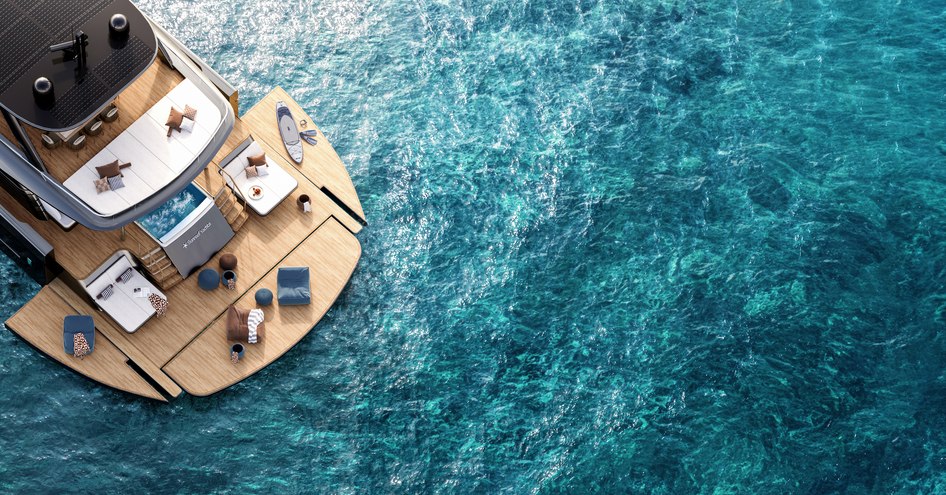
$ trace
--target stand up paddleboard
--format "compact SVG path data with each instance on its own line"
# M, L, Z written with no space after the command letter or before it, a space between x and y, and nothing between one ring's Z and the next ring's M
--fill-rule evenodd
M278 101L276 107L277 120L281 136L287 151L292 159L298 164L301 164L303 160L303 148L298 129L295 121L289 109L283 101Z

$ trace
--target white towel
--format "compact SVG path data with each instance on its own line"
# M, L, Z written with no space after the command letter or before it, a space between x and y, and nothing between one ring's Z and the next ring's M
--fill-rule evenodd
M264 320L264 315L262 309L253 309L249 311L247 323L248 329L248 343L253 344L257 343L258 338L257 329L258 325Z

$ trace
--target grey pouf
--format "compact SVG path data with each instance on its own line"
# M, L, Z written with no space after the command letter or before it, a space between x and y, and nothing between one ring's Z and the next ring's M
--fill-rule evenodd
M273 294L271 290L266 288L263 288L256 291L255 296L256 304L259 306L268 306L272 304L273 298Z

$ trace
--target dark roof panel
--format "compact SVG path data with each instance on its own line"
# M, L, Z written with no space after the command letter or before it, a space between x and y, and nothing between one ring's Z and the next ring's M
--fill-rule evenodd
M144 16L127 0L0 0L0 53L0 104L23 120L41 129L60 130L75 127L89 118L143 72L153 61L157 48L153 31ZM88 37L86 69L80 72L76 60L63 60L62 52L50 53L49 46L71 40L77 30L82 30ZM32 93L32 82L41 75L53 81L54 100L44 105L37 104ZM128 17L130 29L127 37L110 36L108 21L116 12Z

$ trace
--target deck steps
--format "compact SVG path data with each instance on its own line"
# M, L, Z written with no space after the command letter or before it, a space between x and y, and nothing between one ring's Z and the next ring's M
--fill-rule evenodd
M131 241L133 254L141 260L144 260L158 252L164 252L158 244L153 238L148 235L136 224L131 224L124 227L124 235L127 240Z
M158 282L159 287L163 290L168 290L172 288L177 285L184 280L184 279L176 269L173 269L168 277Z
M231 190L229 187L223 186L214 197L215 205L218 207L233 231L237 232L242 228L249 216L244 204Z
M150 252L144 256L139 258L143 267L150 277L161 289L166 290L183 280L172 262L163 249L158 248L158 250Z

